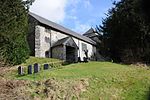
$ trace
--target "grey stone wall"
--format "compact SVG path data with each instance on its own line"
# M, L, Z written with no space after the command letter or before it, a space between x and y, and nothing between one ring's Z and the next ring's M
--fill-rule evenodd
M40 34L41 36L40 31L40 27L38 26L36 26L35 31L35 57L40 57L41 52L40 47L41 43L40 45Z
M41 34L40 31L40 27L38 26L36 26L35 31L35 57L40 57L41 53L41 49L40 51L41 48L40 37Z
M54 48L52 48L52 58L57 58L58 59L65 60L66 58L66 54L64 53L66 53L65 49L63 45L59 46L58 46Z
M66 37L67 37L69 36L55 30L51 30L51 43L53 47L53 43L54 45L57 41Z
M48 57L45 55L47 54L45 53L50 51L50 33L48 32L46 32L46 28L42 26L38 26L40 27L40 57Z

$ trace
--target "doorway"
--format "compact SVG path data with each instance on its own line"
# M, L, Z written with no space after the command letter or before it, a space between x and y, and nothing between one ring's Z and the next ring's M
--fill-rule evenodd
M66 46L66 61L70 63L75 62L76 62L76 48L70 46Z

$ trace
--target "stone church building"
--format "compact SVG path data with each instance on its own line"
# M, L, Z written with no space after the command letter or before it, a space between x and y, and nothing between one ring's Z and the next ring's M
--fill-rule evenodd
M79 60L84 61L85 58L87 58L90 60L95 60L96 50L96 42L93 41L93 40L86 36L83 36L62 26L39 16L33 13L29 12L29 28L28 41L31 53L31 56L40 57L55 58L60 59L66 61L72 62L76 62Z

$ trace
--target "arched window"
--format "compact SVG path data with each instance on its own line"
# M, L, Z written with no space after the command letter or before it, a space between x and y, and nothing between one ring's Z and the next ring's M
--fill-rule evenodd
M47 58L51 57L49 55L49 51L46 51L45 53L45 57Z

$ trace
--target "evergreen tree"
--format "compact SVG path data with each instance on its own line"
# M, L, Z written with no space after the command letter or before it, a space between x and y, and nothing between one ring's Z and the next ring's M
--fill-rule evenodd
M103 31L104 35L103 35L105 42L104 42L106 46L104 47L107 48L109 50L111 58L116 62L132 63L137 62L142 62L146 63L150 62L150 58L149 60L150 54L150 42L149 40L150 36L149 31L149 27L143 17L142 10L140 6L140 4L141 0L121 0L121 2L115 3L115 7L110 10L109 11L108 16L107 18L103 20L103 26L99 26L98 29L102 31Z
M10 64L14 65L19 64L25 61L29 56L29 51L27 42L26 37L27 37L28 23L27 11L25 7L26 4L21 0L1 0L0 3L0 23L0 62L1 66L5 64Z

